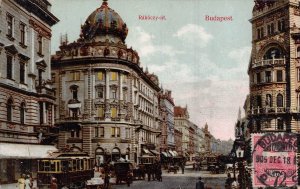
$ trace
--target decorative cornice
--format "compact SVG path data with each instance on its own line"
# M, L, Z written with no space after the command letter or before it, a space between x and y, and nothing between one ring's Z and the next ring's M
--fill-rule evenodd
M38 34L50 40L52 35L51 32L51 30L40 24L36 21L31 18L29 21L30 26L36 31L38 32Z

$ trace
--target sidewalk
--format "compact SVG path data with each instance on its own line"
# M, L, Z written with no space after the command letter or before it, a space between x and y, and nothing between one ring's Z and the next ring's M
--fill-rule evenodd
M12 183L14 184L4 184L0 186L0 189L19 189L18 186L18 184L16 183ZM31 188L34 188L32 189L37 188L37 183L35 179L33 182L33 187Z

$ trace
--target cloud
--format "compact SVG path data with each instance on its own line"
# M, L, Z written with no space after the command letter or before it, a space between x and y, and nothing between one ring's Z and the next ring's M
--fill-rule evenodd
M201 47L203 47L207 46L207 45L212 38L213 40L213 36L205 30L202 26L193 24L187 24L179 29L173 36L178 38L189 43L195 44Z
M251 47L247 46L240 48L231 50L228 54L228 57L232 59L237 63L245 64L245 63L247 64L249 60L251 51Z
M127 40L128 44L132 43L134 47L138 52L141 58L148 58L156 53L157 53L169 56L174 56L177 54L182 54L183 52L184 51L179 51L174 49L172 46L168 45L156 45L155 42L156 39L155 36L147 32L142 28L139 26L137 26L132 28L131 36L129 37L133 40Z

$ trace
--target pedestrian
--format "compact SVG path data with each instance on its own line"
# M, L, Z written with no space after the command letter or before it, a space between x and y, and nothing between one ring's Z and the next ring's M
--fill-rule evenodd
M25 174L22 174L20 178L18 180L18 185L19 189L25 189Z
M24 185L25 183L25 189L31 189L32 187L32 183L30 175L27 175L25 181Z
M148 183L151 179L151 167L149 166L147 166L147 171Z
M197 178L200 180L196 183L196 189L204 189L204 182L203 182L201 177Z
M51 178L50 189L58 189L57 183L57 179L54 177Z
M231 175L229 172L227 175L227 178L225 182L225 189L231 189L231 185L233 181L232 177L231 179Z
M238 189L238 185L236 181L236 178L233 178L233 183L232 181L231 188L234 189Z
M126 183L127 181L127 186L130 187L131 182L132 184L132 179L133 175L130 170L128 170L127 175Z
M181 164L182 174L184 174L184 172L185 166L183 161Z
M105 172L104 181L104 187L103 185L104 189L108 189L109 188L110 174L108 168Z

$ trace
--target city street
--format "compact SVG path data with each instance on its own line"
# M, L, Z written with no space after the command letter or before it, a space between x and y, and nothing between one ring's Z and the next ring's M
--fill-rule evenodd
M143 181L134 181L132 185L130 185L130 189L195 189L196 182L198 181L198 177L200 176L202 177L206 187L210 187L212 189L224 189L224 185L226 178L226 174L215 174L213 175L206 171L193 171L191 166L187 166L184 174L181 173L181 169L177 174L171 173L167 173L164 169L163 174L163 182L153 181L148 182L147 180ZM113 189L128 189L127 184L122 184L124 185L117 185L113 186Z

